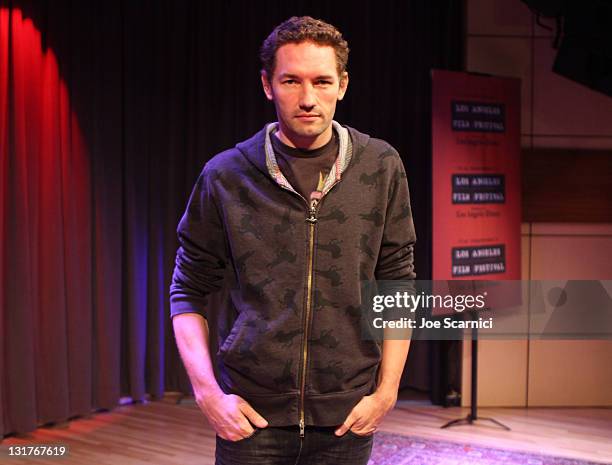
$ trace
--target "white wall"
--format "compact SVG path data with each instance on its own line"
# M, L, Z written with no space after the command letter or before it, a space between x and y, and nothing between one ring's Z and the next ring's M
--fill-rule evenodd
M555 74L551 70L556 51L552 47L553 32L539 27L527 6L518 0L467 0L468 19L466 45L466 62L468 71L489 73L494 75L520 77L522 81L522 147L612 149L612 99ZM612 406L612 341L481 341L479 348L479 406ZM612 224L576 224L530 223L522 226L522 261L523 279L612 279ZM463 362L463 405L469 405L470 389L470 345L468 340L464 345ZM552 21L544 20L544 24L553 25Z

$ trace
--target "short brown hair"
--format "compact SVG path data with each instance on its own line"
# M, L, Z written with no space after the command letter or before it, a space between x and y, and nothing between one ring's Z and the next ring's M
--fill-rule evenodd
M341 76L347 67L349 50L347 41L342 36L339 30L332 25L321 20L306 16L299 17L293 16L276 27L264 41L260 50L260 57L262 64L262 68L266 73L267 77L271 79L275 68L276 60L276 51L282 46L289 43L300 43L309 41L317 44L330 46L334 48L336 58L338 75Z

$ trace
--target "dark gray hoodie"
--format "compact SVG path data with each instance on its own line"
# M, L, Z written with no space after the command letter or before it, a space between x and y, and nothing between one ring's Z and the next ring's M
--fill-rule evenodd
M406 175L399 155L389 144L333 122L340 144L339 155L329 175L321 198L310 202L293 190L278 168L269 138L277 124L268 125L251 138L214 157L207 163L198 179L178 228L179 247L171 288L171 316L194 311L207 318L214 343L213 358L217 379L224 392L243 396L272 426L301 425L335 426L342 423L354 405L376 389L376 377L381 357L380 343L360 337L361 280L413 279L413 247L415 239Z

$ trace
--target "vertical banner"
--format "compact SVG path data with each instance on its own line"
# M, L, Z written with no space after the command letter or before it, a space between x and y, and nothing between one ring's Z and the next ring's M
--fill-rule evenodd
M521 280L520 230L521 216L520 147L520 79L489 77L458 72L434 70L432 74L432 105L433 265L432 280L466 279L477 280Z

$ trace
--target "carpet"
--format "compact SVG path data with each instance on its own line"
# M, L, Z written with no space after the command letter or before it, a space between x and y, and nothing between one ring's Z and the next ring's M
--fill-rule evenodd
M476 445L437 440L433 440L382 432L375 434L372 454L368 465L600 465L604 462L593 462L510 450L498 449Z

